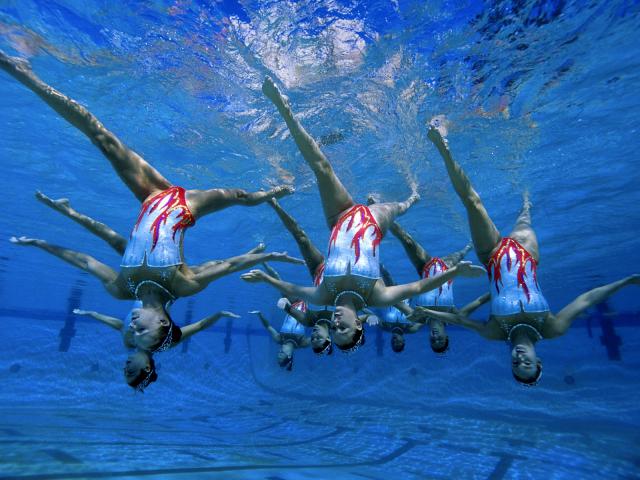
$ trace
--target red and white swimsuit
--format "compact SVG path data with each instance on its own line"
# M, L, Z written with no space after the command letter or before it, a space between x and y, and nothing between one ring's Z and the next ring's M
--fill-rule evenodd
M506 316L523 312L532 313L549 312L549 306L540 289L537 280L537 263L523 246L511 237L504 237L495 253L491 257L486 266L490 282L491 302L491 315Z
M163 267L179 265L183 263L181 252L181 247L185 230L195 224L195 218L187 206L184 188L175 186L161 192L143 203L137 220L132 232L121 262L121 267L137 267L145 264L151 267Z
M454 303L452 286L453 280L448 281L439 287L430 291L425 292L413 298L412 302L414 306L435 307L454 307ZM424 265L421 274L421 278L428 278L433 277L448 270L447 266L443 260L437 257L432 257L430 261Z
M323 274L323 279L329 291L336 294L333 280L340 277L349 276L356 277L356 285L352 288L366 299L375 283L380 277L379 254L378 248L383 236L381 230L369 208L363 205L354 205L338 220L332 229Z

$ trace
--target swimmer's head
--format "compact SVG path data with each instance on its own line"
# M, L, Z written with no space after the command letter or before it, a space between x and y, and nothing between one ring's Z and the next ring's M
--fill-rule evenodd
M327 324L315 324L312 330L311 337L311 346L314 353L321 355L329 355L333 353L332 341L330 336L329 329Z
M166 350L170 346L179 342L182 335L180 328L172 321L166 309L160 308L141 307L132 309L129 328L133 333L133 339L135 346L141 350L147 351L152 353Z
M127 358L124 369L124 375L126 383L137 391L143 392L148 385L156 381L158 377L156 372L154 360L149 353L143 351L139 351L132 354Z
M277 355L277 360L280 367L286 369L287 371L291 371L293 367L293 357L295 348L292 343L283 343Z
M341 350L346 351L354 349L364 343L364 331L362 322L357 315L357 310L346 305L337 305L332 318L334 325L333 341Z
M512 371L515 380L526 386L533 386L537 384L541 377L542 373L542 363L536 355L535 349L532 344L518 344L513 345L511 353Z
M402 330L398 328L393 330L391 338L391 347L394 352L399 353L403 351L405 347L405 340L404 335Z
M448 349L449 345L449 340L448 336L446 332L446 328L443 322L436 320L432 320L430 323L430 344L432 351L436 353L441 354L445 353Z

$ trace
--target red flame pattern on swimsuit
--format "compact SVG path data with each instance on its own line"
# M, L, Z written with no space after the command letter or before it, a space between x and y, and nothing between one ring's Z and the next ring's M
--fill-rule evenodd
M186 204L185 189L181 187L175 186L161 192L143 203L141 211L135 225L134 230L138 228L140 223L146 214L151 214L157 209L164 199L169 197L162 211L153 222L150 228L152 235L152 252L156 245L159 237L161 226L166 223L170 215L177 210L181 210L177 217L178 221L172 227L173 237L174 241L176 234L179 230L183 230L195 224L195 218Z
M304 313L305 312L307 311L307 305L304 301L300 300L298 300L291 304L291 309L295 309L300 311Z
M433 274L439 274L444 272L448 270L448 268L444 261L438 257L432 257L430 261L423 266L422 273L422 278L427 278L431 277L431 269L433 269ZM439 295L442 294L443 287L442 285L438 287L439 291ZM449 280L447 283L450 285L452 284L453 280Z
M358 262L360 255L360 241L364 236L368 227L374 227L375 233L375 237L372 243L374 257L375 255L377 246L380 244L383 236L381 231L369 208L363 205L355 205L343 215L334 226L332 230L329 245L329 254L333 245L335 245L339 233L345 221L349 221L346 231L350 231L356 220L356 215L360 214L359 224L360 226L354 234L351 243L351 248L355 249L355 263Z
M314 286L318 286L322 283L325 267L325 262L322 262L322 263L318 265L315 272L313 282Z
M510 273L513 266L510 251L513 251L515 255L515 264L518 268L517 275L517 281L518 287L524 291L528 302L531 300L529 289L526 282L526 263L530 261L534 284L537 286L537 263L526 249L515 240L509 237L504 237L501 242L497 250L492 256L486 266L490 282L492 278L498 293L500 290L499 281L502 286L501 261L506 254L507 264L507 269Z

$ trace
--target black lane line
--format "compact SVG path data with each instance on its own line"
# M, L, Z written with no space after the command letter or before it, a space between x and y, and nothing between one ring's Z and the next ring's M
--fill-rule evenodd
M7 476L0 476L0 480L55 480L89 478L137 477L157 475L196 474L239 471L266 470L291 470L348 468L367 466L378 466L392 461L410 450L417 444L413 440L408 440L404 444L387 454L375 460L351 463L321 464L309 464L303 465L299 464L259 465L234 465L211 467L198 467L163 469L118 471L110 472L98 471L76 472Z
M487 480L502 480L511 466L513 462L513 457L509 456L502 456L493 471L489 476Z
M82 464L83 462L77 458L61 450L53 449L44 449L39 451L44 453L51 457L59 462L67 464Z

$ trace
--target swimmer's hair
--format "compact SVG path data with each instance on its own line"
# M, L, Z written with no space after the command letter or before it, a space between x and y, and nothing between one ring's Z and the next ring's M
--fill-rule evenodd
M445 341L443 345L439 347L434 346L433 342L430 344L433 352L439 354L444 354L448 351L449 347L449 337L447 336Z
M532 387L537 385L542 375L542 364L538 361L536 373L534 377L525 379L518 376L512 371L514 379L522 385L528 387Z
M333 345L331 341L332 340L327 340L324 344L323 346L316 348L317 347L312 347L312 349L316 354L321 355L331 355L333 352Z
M392 349L395 353L399 353L403 351L405 348L405 343L404 338L402 342L403 343L396 343L392 341L391 344Z
M141 370L138 376L130 382L127 382L129 386L137 390L143 391L144 388L140 389L139 387L149 376L149 379L145 388L150 384L156 381L158 377L153 358L150 358L150 372L146 372L145 370Z
M344 345L337 345L340 350L344 352L351 352L356 350L365 344L365 337L364 328L360 328L362 329L357 330L353 337L352 342L348 344Z

